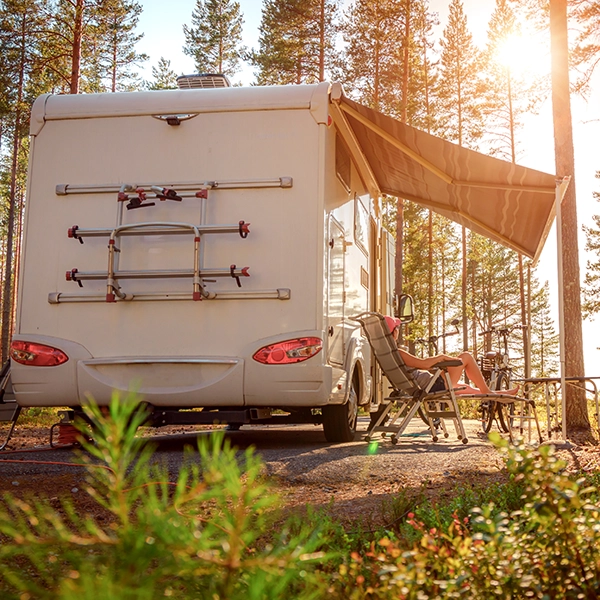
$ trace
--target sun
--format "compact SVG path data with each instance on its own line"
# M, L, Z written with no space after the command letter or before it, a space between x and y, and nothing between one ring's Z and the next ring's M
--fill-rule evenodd
M550 72L550 61L548 45L543 42L539 35L531 35L515 34L505 37L497 46L494 55L495 61L501 66L510 70L511 74L525 77L532 76L538 76L546 74Z

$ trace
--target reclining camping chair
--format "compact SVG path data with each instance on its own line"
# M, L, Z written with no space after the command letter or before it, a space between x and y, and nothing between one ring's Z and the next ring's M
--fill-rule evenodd
M449 367L462 365L461 360L448 360L440 362L433 367L433 375L425 389L419 386L412 374L414 370L406 366L399 352L395 341L383 316L379 313L367 312L351 318L360 323L372 348L379 365L393 388L392 394L386 399L387 403L374 425L364 438L369 442L375 434L380 432L384 438L387 433L392 433L390 440L393 444L397 443L399 436L403 434L412 418L421 410L428 424L434 441L438 439L435 421L439 420L445 437L449 437L444 420L452 418L458 438L464 443L468 442L460 414L455 394L447 371ZM444 377L447 389L436 392L429 391L439 377ZM388 416L394 407L398 408L389 424L385 425ZM399 425L395 425L399 419Z

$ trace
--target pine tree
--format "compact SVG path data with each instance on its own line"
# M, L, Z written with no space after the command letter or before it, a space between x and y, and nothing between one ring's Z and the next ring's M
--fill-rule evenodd
M243 52L241 45L242 38L243 16L240 10L240 3L233 0L197 0L195 9L192 13L192 27L183 26L186 43L183 51L194 59L196 70L200 73L218 73L232 76L239 71Z
M600 215L597 214L592 216L594 226L582 226L586 236L586 242L585 249L593 258L588 257L583 289L583 301L582 306L585 318L593 318L596 314L600 312ZM600 202L600 192L593 192L593 197ZM600 171L596 171L596 178L600 180Z
M93 27L92 37L99 42L99 50L93 57L98 66L99 74L105 82L104 87L112 92L139 89L141 84L138 74L131 69L149 58L146 54L137 53L135 49L136 44L143 38L143 33L137 34L135 31L143 8L138 2L126 0L102 0L98 7L95 21Z
M158 62L157 66L152 66L152 75L155 81L147 82L146 87L151 90L173 89L177 89L177 74L171 68L171 62L163 57L161 57Z
M554 377L558 373L559 357L559 339L554 327L554 321L551 315L549 297L549 285L547 280L544 285L538 288L532 295L531 341L532 345L532 371L536 377Z
M451 0L448 23L444 31L441 42L442 50L439 67L437 92L438 100L436 115L438 119L438 133L443 137L460 145L476 149L483 133L482 98L482 62L481 53L475 45L468 27L461 0Z
M338 54L335 45L337 30L337 3L333 0L265 0L263 5L259 35L259 49L250 51L248 59L256 69L256 80L259 85L312 83L323 81L336 65Z
M573 2L573 20L578 23L578 34L575 41L576 45L572 57L573 64L580 72L580 76L575 86L582 92L589 91L590 81L600 61L600 0L587 0L583 2Z
M507 45L513 41L520 32L520 28L515 16L507 0L496 0L496 7L488 26L488 42L484 57L485 61L486 80L485 84L486 104L484 108L486 120L486 131L490 146L489 153L514 163L517 155L516 131L521 125L519 115L522 111L517 100L524 97L519 93L518 86L519 82L514 73L513 65L507 64L502 55Z
M520 320L520 292L517 254L501 245L472 232L469 236L467 285L470 302L468 302L468 317L471 324L471 339L474 350L478 344L478 332L489 329L493 326L509 326L517 324ZM492 339L488 337L484 342L483 351L490 351Z
M345 82L353 96L363 103L375 109L389 114L391 106L397 103L397 93L401 86L403 68L402 51L404 40L404 27L405 13L403 0L357 0L346 13L342 26L343 35L346 46L342 62L345 66Z
M570 95L570 72L569 17L574 18L572 7L589 5L561 0L513 0L526 15L548 34L550 40L552 69L551 77L553 122L554 126L556 174L574 176L574 152ZM585 372L583 350L582 317L578 239L577 208L575 182L572 178L562 202L562 235L564 342L565 376L583 376ZM568 434L579 433L586 437L591 432L585 392L572 386L566 386L566 410L565 420Z
M101 74L91 66L97 63L93 60L100 50L100 41L93 35L100 5L96 0L56 0L46 9L46 23L40 34L40 43L39 47L40 63L39 78L44 81L47 89L56 93L65 93L76 94L82 92L94 92L101 91Z
M3 138L8 141L4 156L3 183L0 193L3 203L2 226L5 232L1 317L0 361L6 360L12 327L16 276L15 262L17 255L23 204L25 167L27 128L32 97L37 91L32 78L32 74L37 65L36 42L42 23L42 3L35 0L3 0L0 4L0 51L3 61L3 74L2 81L6 95L4 99Z

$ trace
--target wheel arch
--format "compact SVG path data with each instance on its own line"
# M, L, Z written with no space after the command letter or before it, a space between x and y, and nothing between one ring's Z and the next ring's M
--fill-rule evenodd
M366 340L360 335L352 338L348 347L347 359L345 368L347 375L347 382L344 403L348 400L352 384L356 379L359 406L364 406L370 403L373 388L371 375L369 374L370 368L370 359L371 353L370 346Z

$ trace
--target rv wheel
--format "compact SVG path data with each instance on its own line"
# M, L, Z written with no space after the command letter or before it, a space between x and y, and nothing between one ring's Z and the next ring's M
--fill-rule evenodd
M330 405L323 408L323 426L326 440L329 442L346 442L353 441L356 433L358 409L358 383L354 377L348 400L344 405Z

